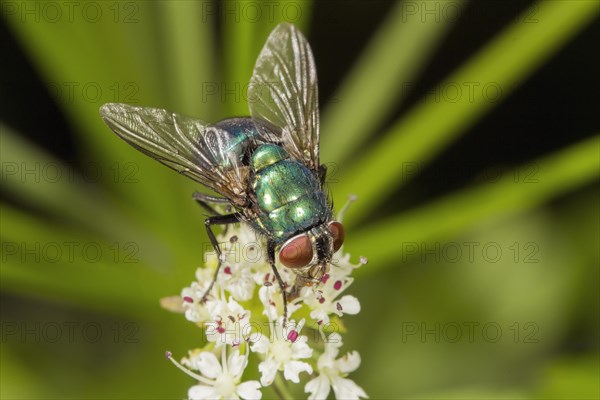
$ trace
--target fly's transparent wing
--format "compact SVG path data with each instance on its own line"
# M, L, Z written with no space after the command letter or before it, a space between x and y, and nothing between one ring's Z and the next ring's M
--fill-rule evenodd
M204 185L226 197L234 203L241 205L245 203L247 184L247 167L242 167L239 155L231 151L230 134L226 131L193 118L155 108L141 107L118 103L111 103L101 106L100 113L104 121L119 137L140 151L178 172Z
M284 23L279 25L272 31L257 60L248 90L249 107L253 119L262 136L271 141L280 142L290 155L304 163L315 172L319 167L319 120L317 74L312 52L307 41L300 31L291 24Z

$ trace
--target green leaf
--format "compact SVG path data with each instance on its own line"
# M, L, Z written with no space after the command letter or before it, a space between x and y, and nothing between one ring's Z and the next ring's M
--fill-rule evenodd
M169 267L173 264L174 256L161 244L142 237L135 241L113 241L83 230L29 216L2 203L2 290L17 293L25 293L36 298L57 299L104 312L149 313L160 297L168 293Z
M102 18L84 18L81 9L71 18L64 17L56 22L43 17L38 23L20 17L20 13L12 14L7 18L8 23L29 55L50 92L75 128L81 150L80 157L83 165L93 164L101 174L100 182L123 196L126 202L130 203L154 216L151 223L166 225L177 221L176 206L180 196L172 191L161 190L160 182L165 182L175 176L169 171L145 156L139 155L115 136L100 118L98 111L102 104L108 102L121 102L136 103L151 106L163 106L168 82L164 78L161 61L164 57L155 36L156 28L156 12L151 2L98 3L89 8L99 9L102 14ZM116 165L123 173L134 172L135 183L134 188L113 177L111 169ZM125 164L135 167L130 171L122 171ZM41 7L40 3L31 2L27 7ZM148 202L149 197L155 201Z
M599 354L591 354L578 357L572 357L555 360L546 370L539 385L540 387L537 394L540 398L565 399L598 399L600 396L600 388L598 382L598 377L600 373L599 363L598 365Z
M260 11L251 14L251 16L258 16L253 18L258 25L256 35L258 39L254 42L253 51L257 57L271 31L280 23L287 22L294 24L298 28L308 37L310 24L313 8L313 0L285 0L274 2L267 0L260 0ZM247 3L247 8L252 9L253 7L252 3Z
M321 146L324 159L341 164L376 132L382 122L407 95L410 87L419 77L421 71L454 21L446 17L441 21L430 17L423 21L421 13L407 13L411 6L403 2L398 2L361 56L359 61L350 72L324 111L321 126ZM456 2L455 6L462 7L464 2Z
M224 19L223 30L223 68L225 72L224 79L217 87L218 93L217 99L221 106L221 117L242 116L249 115L247 100L247 89L256 56L254 47L256 28L256 23L246 15L248 8L244 1L234 0L222 4L225 9L222 15Z
M212 121L215 117L213 97L208 97L209 90L215 83L215 71L217 61L215 55L213 25L210 15L212 5L207 2L186 2L179 1L175 2L157 2L158 13L162 21L161 37L165 38L161 41L165 62L170 106L176 112L192 116L196 116L208 122Z
M253 70L255 62L270 32L278 23L286 21L292 22L300 27L306 26L312 7L312 1L297 1L287 0L279 2L262 1L256 2L249 2L238 0L232 0L221 4L222 10L220 15L223 26L223 67L224 75L219 83L215 85L216 95L209 98L217 101L221 107L220 117L249 116L248 101L248 86Z
M99 187L85 182L85 177L79 174L70 166L51 156L22 138L8 127L0 125L0 130L2 134L2 144L0 152L3 161L2 176L3 187L19 198L23 203L57 216L65 217L94 231L100 232L109 237L116 238L134 234L125 216L116 207L115 199ZM135 211L129 210L129 215L135 217Z
M596 136L571 147L522 166L506 174L498 181L459 192L418 208L356 231L352 235L348 235L348 247L353 254L369 255L369 268L360 268L357 273L374 273L381 268L393 266L392 260L398 259L401 249L391 244L391 240L418 242L430 240L434 238L449 237L464 230L474 223L517 213L536 207L555 197L597 180L600 175L599 164L599 155L600 137ZM352 208L349 214L354 213Z
M360 200L347 219L350 224L360 220L370 210L375 208L403 183L401 176L403 165L408 162L417 162L425 164L490 111L500 101L505 98L537 68L553 55L571 38L593 20L600 10L596 3L587 1L540 1L536 3L495 39L442 83L439 88L459 87L467 89L471 86L480 88L458 98L455 102L437 101L425 98L407 115L399 120L382 139L355 161L350 168L346 168L334 192L337 202L352 193L357 194ZM531 15L535 15L535 21L529 23ZM502 92L496 99L495 89Z

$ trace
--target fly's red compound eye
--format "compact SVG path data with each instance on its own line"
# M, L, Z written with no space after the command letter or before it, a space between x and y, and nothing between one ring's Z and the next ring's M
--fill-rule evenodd
M334 252L337 252L344 242L345 234L343 226L340 222L335 221L329 224L329 229L332 235Z
M302 235L294 238L284 244L279 253L279 258L282 264L289 268L301 268L307 266L312 261L313 255L312 243L307 235Z

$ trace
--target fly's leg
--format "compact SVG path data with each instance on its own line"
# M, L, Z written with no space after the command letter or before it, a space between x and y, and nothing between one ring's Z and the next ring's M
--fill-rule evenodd
M300 275L298 275L295 283L292 287L290 291L287 295L287 299L291 301L299 297L301 291L304 287L308 286L305 281L302 281Z
M239 222L242 218L242 214L237 212L231 214L223 215L219 215L208 217L205 221L205 225L208 236L211 243L218 257L218 264L216 269L211 283L209 287L206 291L201 300L201 302L204 302L211 291L218 276L222 262L222 253L215 235L212 230L210 226L217 225L223 225L235 223Z
M321 164L319 167L318 172L318 176L322 187L325 183L325 182L327 174L327 167L325 164Z
M230 204L228 200L224 198L220 197L207 195L199 192L193 192L192 198L204 209L211 215L222 215L211 205L223 205Z
M287 297L284 283L275 265L275 243L271 240L267 240L267 258L280 287L283 298L284 314L283 323L284 328L287 323Z

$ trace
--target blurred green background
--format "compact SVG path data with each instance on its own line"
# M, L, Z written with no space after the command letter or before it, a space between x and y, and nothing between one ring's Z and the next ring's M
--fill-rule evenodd
M599 173L599 2L590 0L554 1L322 1L245 1L206 2L180 1L2 2L1 159L1 398L10 399L91 398L137 399L182 398L193 382L162 358L166 348L178 356L203 343L199 330L181 317L159 308L159 298L177 293L190 283L208 245L202 225L203 213L189 196L198 186L129 148L104 126L97 113L101 104L114 101L167 108L212 122L227 116L248 114L245 93L255 59L270 30L280 21L292 21L304 31L314 51L320 82L322 158L330 167L329 186L338 206L352 193L360 197L347 214L347 249L354 257L367 256L370 264L359 270L350 292L361 300L362 313L346 317L345 349L360 351L362 367L350 376L373 398L413 398L594 399L599 397Z

